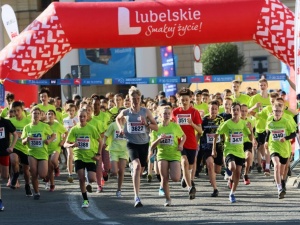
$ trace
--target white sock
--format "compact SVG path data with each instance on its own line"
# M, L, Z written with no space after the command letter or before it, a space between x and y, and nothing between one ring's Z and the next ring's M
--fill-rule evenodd
M231 190L230 195L234 195L235 191L234 193L233 190Z
M282 184L277 184L278 191L280 191L282 188Z
M270 164L268 163L266 163L266 165L265 169L270 169Z

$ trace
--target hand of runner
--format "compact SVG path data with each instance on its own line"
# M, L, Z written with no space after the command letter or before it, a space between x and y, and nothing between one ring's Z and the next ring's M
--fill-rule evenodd
M101 155L96 155L92 157L92 160L97 161L99 161L101 157Z
M9 153L12 153L13 152L13 148L9 147L9 149L8 147L6 151Z
M268 149L268 142L265 142L264 145L265 149Z
M281 142L285 142L286 140L284 137L280 138L279 142L280 141Z
M183 150L183 146L179 145L178 146L178 150L181 151Z

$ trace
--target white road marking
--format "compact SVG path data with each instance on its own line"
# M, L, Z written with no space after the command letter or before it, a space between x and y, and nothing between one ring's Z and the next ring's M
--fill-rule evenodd
M70 194L68 197L68 204L70 209L73 213L74 214L82 220L93 220L95 219L87 215L84 211L86 209L82 209L80 205L80 201L79 201L77 196L73 194Z

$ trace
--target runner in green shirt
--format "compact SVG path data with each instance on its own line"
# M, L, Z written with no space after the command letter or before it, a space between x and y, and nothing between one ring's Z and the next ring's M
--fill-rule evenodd
M240 93L240 89L241 81L235 80L233 80L232 83L232 89L233 95L231 95L231 97L234 103L235 102L239 102L241 104L246 104L248 107L249 99L250 101L250 97L251 96Z
M253 140L253 135L251 125L250 123L246 123L245 121L240 119L241 109L241 105L236 102L232 104L231 113L232 111L232 118L226 121L220 125L214 137L213 142L213 151L212 155L216 158L216 146L218 135L223 134L225 135L224 150L225 161L228 168L232 173L232 179L228 180L231 184L231 191L229 197L230 202L232 203L236 202L235 196L235 192L237 188L239 182L242 166L244 162L245 157L244 152L244 140L243 142L244 136L248 135L250 140Z
M180 180L181 170L180 164L181 156L181 152L183 149L184 142L186 141L186 136L179 125L175 123L170 121L171 117L171 108L165 105L160 111L160 116L163 122L158 125L158 131L153 131L151 140L151 149L158 148L157 157L158 165L161 177L161 186L164 190L166 201L163 206L171 206L171 202L169 186L169 176L173 182L177 182ZM179 140L180 138L180 144Z
M87 114L86 109L81 109L78 111L79 123L71 129L69 133L66 141L64 145L67 148L73 147L75 165L75 169L79 179L80 187L83 198L82 208L86 208L89 207L89 203L87 195L87 188L85 185L86 180L85 173L85 168L87 171L87 177L89 182L93 182L96 181L96 163L101 157L101 151L103 143L101 140L100 136L95 127L87 123ZM93 190L89 190L90 192Z
M30 169L32 184L35 192L34 199L37 200L40 198L38 177L45 179L47 175L48 171L48 146L55 138L55 136L49 125L44 123L40 122L41 115L41 111L38 107L34 107L31 111L32 118L31 123L25 126L22 132L21 138L24 145L27 144L29 152L29 157L28 157ZM50 136L50 138L47 137Z
M55 111L51 110L49 110L46 115L47 117L48 123L52 130L55 136L55 138L48 146L48 150L49 158L48 163L49 161L48 168L48 178L50 182L50 191L53 192L55 188L54 180L54 176L53 172L55 172L55 177L58 177L60 174L58 159L61 151L61 147L63 146L67 136L68 132L66 128L60 123L55 120L55 115L56 115Z
M17 182L17 180L19 176L20 167L18 166L21 164L23 168L24 179L25 181L25 186L26 196L32 196L32 193L30 187L30 176L28 158L28 150L27 146L23 145L21 137L24 127L31 122L29 118L25 116L22 102L18 101L14 101L16 102L13 102L12 107L15 111L15 113L16 117L11 118L10 120L15 127L16 127L16 131L18 135L18 139L16 143L15 147L13 151L10 155L10 159L11 167L13 175L12 177L11 188L14 189Z
M198 90L194 92L195 97L194 108L198 110L200 114L201 118L203 118L207 113L208 115L208 104L204 102L202 102L202 94L201 90Z
M282 186L283 175L287 161L290 156L290 152L291 144L289 140L296 137L296 125L291 122L291 121L287 119L282 117L284 105L276 102L273 106L273 114L272 119L268 121L266 126L267 134L265 144L265 148L269 149L271 156L272 161L274 165L274 178L277 186L278 192L278 198L283 199L286 193Z

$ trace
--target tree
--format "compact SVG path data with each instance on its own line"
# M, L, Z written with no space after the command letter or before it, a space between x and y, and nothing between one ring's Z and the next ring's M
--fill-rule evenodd
M230 43L222 43L220 44L212 44L207 47L203 53L201 59L201 61L203 65L203 73L207 75L220 74L238 74L240 69L245 65L245 62L244 55L238 51L238 49L237 45Z

